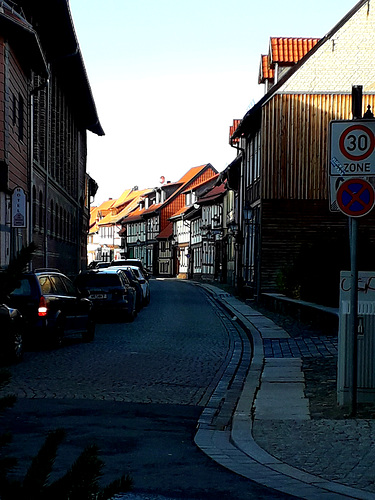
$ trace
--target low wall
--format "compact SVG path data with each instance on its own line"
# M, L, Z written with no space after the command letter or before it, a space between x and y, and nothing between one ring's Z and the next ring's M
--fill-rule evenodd
M263 293L261 296L261 303L264 307L273 312L292 317L299 321L313 326L322 330L323 333L331 335L338 335L339 313L339 309L299 300L289 298L282 294L272 293Z

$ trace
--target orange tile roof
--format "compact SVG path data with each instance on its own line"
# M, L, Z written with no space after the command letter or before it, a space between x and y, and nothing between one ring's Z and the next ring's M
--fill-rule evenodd
M108 210L109 210L116 201L116 200L113 199L111 197L109 200L105 201L98 207L99 211Z
M260 68L259 75L258 83L264 83L266 79L267 80L273 80L274 78L274 70L270 65L270 59L269 55L262 55L261 58ZM234 132L236 130L233 130L233 134Z
M159 204L153 204L148 207L148 208L144 210L144 214L147 214L152 213L158 209L160 206L161 208L162 203L157 203Z
M98 233L99 227L97 223L96 223L91 226L90 227L88 233L89 234L95 234L97 231Z
M129 189L124 191L124 192L116 202L114 203L113 208L117 208L120 207L126 203L129 203L135 199L145 195L153 191L149 188L145 188L147 189L139 190L135 190Z
M230 130L229 139L230 139L235 131L239 125L241 121L240 119L233 119L233 124L234 125L230 126ZM238 143L239 141L239 139L235 139L234 142L234 143Z
M215 173L212 177L203 180L194 185L194 187L188 187L185 191L184 189L183 193L187 193L191 191L191 190L195 190L198 188L203 186L208 183L214 181L212 180L218 179L220 174L218 172L216 175Z
M226 191L226 181L218 186L213 187L210 191L198 199L198 203L201 202L209 202L217 200L221 198L222 196Z
M191 206L184 206L181 208L170 217L170 219L172 219L179 216L183 214L191 208Z
M112 220L112 215L111 213L107 213L98 223L99 226L103 226L112 224L111 218Z
M116 201L114 205L114 208L116 208L120 206L124 203L125 203L127 198L131 192L132 190L130 189L126 189Z
M171 222L155 237L158 239L167 239L172 236L173 232L173 223Z
M184 184L188 182L203 169L207 166L205 165L207 164L195 167L192 167L178 182L178 183L182 183Z
M315 38L293 38L275 37L271 37L270 42L270 64L279 63L296 63L304 57L316 44L321 39Z
M90 216L89 227L96 223L98 215L99 208L97 207L91 207L90 210Z
M142 220L142 216L144 212L144 209L137 208L137 209L132 212L131 213L131 214L126 217L123 222L125 224L137 221Z

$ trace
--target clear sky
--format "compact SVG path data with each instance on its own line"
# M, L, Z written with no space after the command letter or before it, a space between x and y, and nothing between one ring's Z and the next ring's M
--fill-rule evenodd
M210 163L220 172L235 158L236 152L228 143L229 128L235 118L241 119L250 107L264 95L264 87L257 84L261 54L268 53L269 37L324 37L357 2L353 0L315 0L310 2L298 0L142 0L69 0L73 19L101 124L106 135L100 138L88 131L88 157L87 170L100 186L93 205L98 205L109 198L118 198L124 190L136 186L140 189L159 185L161 176L172 182L177 181L192 167Z

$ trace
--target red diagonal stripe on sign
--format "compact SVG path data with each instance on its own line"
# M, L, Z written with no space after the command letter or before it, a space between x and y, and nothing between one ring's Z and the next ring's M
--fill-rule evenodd
M352 197L352 199L347 205L348 208L350 208L353 203L357 201L359 203L364 207L367 205L362 199L360 199L361 194L367 189L368 189L367 186L362 186L362 188L356 193L351 190L350 187L347 188L348 192Z

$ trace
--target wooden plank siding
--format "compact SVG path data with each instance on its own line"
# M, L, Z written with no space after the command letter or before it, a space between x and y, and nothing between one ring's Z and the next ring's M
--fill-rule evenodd
M7 145L5 147L5 160L8 164L9 172L9 188L13 189L18 186L24 189L27 194L28 190L28 170L29 126L29 103L28 80L21 67L14 53L10 48L6 46L6 61L7 71L5 87L5 93L6 97L5 102L5 141ZM19 135L19 125L20 99L22 99L23 108L22 139ZM13 115L15 115L15 123L13 120Z
M302 200L313 199L317 200L328 199L328 145L329 121L336 119L351 119L351 94L277 94L263 107L261 135L262 141L261 161L262 169L262 180L261 199L298 199ZM363 95L363 112L365 112L368 104L374 109L375 95Z
M317 249L314 258L322 261L322 265L335 267L336 263L345 260L348 270L350 266L349 257L349 240L348 217L339 212L330 212L328 200L264 200L262 204L261 246L260 250L261 266L261 285L262 291L277 291L276 280L278 273L294 263L299 256L301 248L307 246ZM375 210L365 217L359 219L359 238L358 255L360 268L364 271L366 267L371 266L373 251L375 247ZM337 255L332 255L332 248L337 249L338 242L343 242ZM339 278L337 274L334 278L339 290ZM328 273L319 277L323 280L328 278ZM316 265L316 262L309 262L306 266Z

